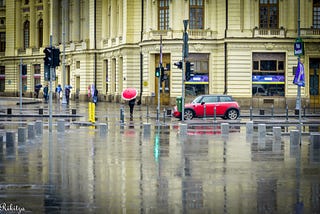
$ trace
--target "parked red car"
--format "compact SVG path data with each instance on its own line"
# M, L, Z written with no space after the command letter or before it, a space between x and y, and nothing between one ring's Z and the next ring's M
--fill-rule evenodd
M224 119L229 119L234 120L238 118L240 114L240 106L231 96L227 95L202 95L195 98L191 103L185 104L184 113L184 120L190 120L196 117L213 117L215 111L217 117L221 117ZM177 106L175 106L173 112L173 116L177 118L181 118L181 112L179 112Z

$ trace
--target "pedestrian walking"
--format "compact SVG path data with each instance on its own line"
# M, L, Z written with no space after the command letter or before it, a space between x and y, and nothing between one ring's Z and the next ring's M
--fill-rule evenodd
M95 87L93 98L93 103L95 103L96 104L98 100L98 91Z
M44 98L47 103L49 97L48 94L48 85L46 85L43 90Z
M70 90L70 88L69 87L65 87L65 95L67 103L68 104L69 104Z
M132 120L133 116L133 113L134 107L136 100L136 98L135 98L131 100L129 100L128 105L129 103L130 113L130 117Z
M60 97L62 90L62 88L60 84L59 83L55 90L56 94L57 101L60 101Z

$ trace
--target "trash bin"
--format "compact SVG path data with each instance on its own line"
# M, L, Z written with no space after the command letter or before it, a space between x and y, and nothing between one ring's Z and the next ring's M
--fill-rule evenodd
M182 96L181 98L180 96L176 98L176 102L177 108L179 112L182 112Z

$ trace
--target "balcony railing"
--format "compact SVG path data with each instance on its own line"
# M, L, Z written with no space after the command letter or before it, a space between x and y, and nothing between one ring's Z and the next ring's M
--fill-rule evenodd
M284 28L272 29L264 29L254 28L253 31L253 35L254 33L253 37L266 37L271 38L269 37L281 38L285 38L286 34L286 30Z
M300 32L301 37L312 37L317 38L315 37L319 38L320 36L320 29L318 28L302 28L301 27Z

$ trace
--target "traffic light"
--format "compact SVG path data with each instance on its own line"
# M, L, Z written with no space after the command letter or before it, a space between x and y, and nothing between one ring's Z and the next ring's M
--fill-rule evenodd
M49 47L45 48L43 52L45 53L44 62L45 65L49 67L53 67L53 51L52 47Z
M186 81L189 81L190 80L193 75L194 77L194 67L193 69L194 63L192 63L188 61L186 63L186 72L185 77Z
M50 81L50 66L49 66L46 64L44 64L44 80L46 81Z
M27 75L27 65L26 64L22 64L22 74L23 76Z
M158 77L160 77L160 71L159 67L157 67L155 72L155 76Z
M166 67L167 68L161 67L161 81L163 81L167 80L168 77L167 76L166 72L164 72L170 70Z
M180 69L182 69L183 65L182 61L180 61L173 64L178 67Z
M54 48L52 49L53 55L53 66L51 67L56 67L60 65L60 50L58 48Z

